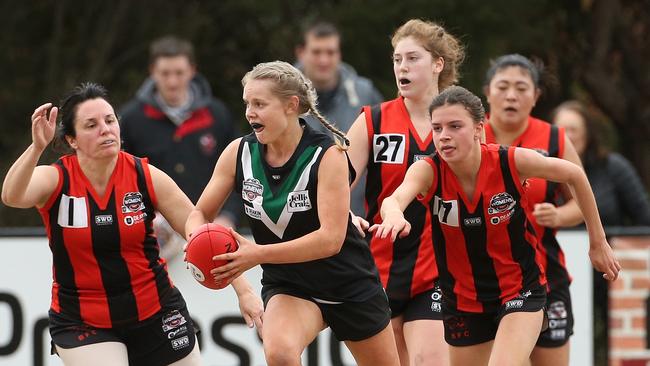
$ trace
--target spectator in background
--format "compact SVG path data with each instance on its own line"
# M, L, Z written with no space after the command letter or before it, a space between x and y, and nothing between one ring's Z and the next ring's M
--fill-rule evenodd
M594 192L598 206L601 220L605 226L639 225L650 225L650 205L646 192L638 175L628 160L618 153L611 152L601 143L598 125L594 117L583 104L577 101L567 101L558 106L553 112L552 117L553 124L565 128L567 134L580 157Z
M362 106L378 104L384 99L369 79L359 76L353 67L341 61L341 55L340 44L341 36L338 30L333 24L325 22L317 22L307 27L303 33L299 44L296 48L297 66L312 82L316 90L318 98L318 108L328 120L332 121L340 130L347 131L358 116ZM364 194L365 184L365 174L351 194L351 208L354 213L361 216L365 216ZM310 115L305 118L311 127L330 134L317 119Z
M175 181L192 202L196 203L203 189L209 180L215 164L223 149L238 135L229 112L225 105L213 96L208 81L197 72L193 45L188 41L172 36L165 36L154 41L150 46L149 76L144 82L133 99L121 109L120 114L124 150L134 155L147 158ZM175 233L161 216L157 215L155 229L162 246L163 256L167 258L177 254L185 241ZM236 225L239 214L237 200L232 196L226 203L215 221L227 227Z

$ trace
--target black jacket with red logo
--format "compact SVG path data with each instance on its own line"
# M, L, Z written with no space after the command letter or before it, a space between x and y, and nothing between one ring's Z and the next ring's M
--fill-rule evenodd
M239 135L238 130L234 124L230 113L224 104L213 96L209 84L204 77L198 75L191 81L193 100L185 119L178 126L165 114L156 97L156 89L154 81L150 78L145 81L134 98L120 110L119 115L124 150L136 156L147 157L152 164L166 173L175 181L192 202L196 203L211 176L218 158L227 145ZM232 194L221 212L230 215L236 222L239 217L241 203Z

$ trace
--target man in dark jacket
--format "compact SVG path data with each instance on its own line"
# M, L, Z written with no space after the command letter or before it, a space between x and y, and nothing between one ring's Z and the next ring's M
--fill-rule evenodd
M318 108L329 121L333 123L342 131L347 131L358 116L363 105L373 105L382 102L383 98L369 79L359 76L351 65L341 62L340 34L334 25L326 22L317 22L310 26L303 32L301 41L296 48L297 66L312 82L318 94ZM351 196L351 208L354 213L365 217L364 197L365 181L365 176L353 190ZM312 127L322 131L327 131L314 116L306 116L307 121Z
M147 157L152 164L167 173L179 186L192 202L196 203L212 174L216 161L224 149L238 134L232 120L230 113L223 103L213 96L208 82L204 77L197 73L193 47L190 42L170 35L154 41L150 48L149 76L137 92L136 96L121 109L119 113L124 150L137 156ZM224 206L216 222L226 226L234 226L239 216L240 208L236 199L232 196ZM179 244L177 235L169 230L165 222L156 222L157 231L163 242L168 239ZM178 244L168 250L173 252L178 250Z

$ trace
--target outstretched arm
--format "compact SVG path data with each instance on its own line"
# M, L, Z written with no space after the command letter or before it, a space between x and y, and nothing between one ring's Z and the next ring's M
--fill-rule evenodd
M189 236L198 226L212 221L220 210L234 186L236 167L237 150L241 139L236 139L228 145L219 158L215 166L212 177L206 186L194 209L190 213L185 226L185 231L187 239L189 240Z
M163 216L174 230L185 238L185 224L191 211L194 207L189 199L169 176L154 166L149 165L152 180L158 201L158 205L157 209Z
M403 212L418 194L425 195L431 186L434 178L434 174L429 164L425 161L421 160L413 164L407 171L404 180L391 196L384 199L380 210L381 217L384 221L380 224L375 224L370 229L371 232L375 232L375 236L379 238L384 238L390 235L392 242L396 239L398 234L403 237L409 234L411 226L404 218Z
M10 168L5 178L2 189L2 201L8 206L20 208L42 207L55 189L58 183L58 173L56 168L52 166L37 166L40 157L47 146L53 139L56 127L56 120L58 113L57 107L52 107L52 103L47 103L38 107L32 115L32 143Z
M615 258L612 250L606 239L604 230L600 220L594 196L584 171L578 165L562 159L544 157L532 150L520 148L516 148L514 154L516 167L521 179L536 177L560 183L567 183L584 217L588 232L590 241L589 255L593 265L596 269L604 273L604 278L612 281L616 279L621 267Z

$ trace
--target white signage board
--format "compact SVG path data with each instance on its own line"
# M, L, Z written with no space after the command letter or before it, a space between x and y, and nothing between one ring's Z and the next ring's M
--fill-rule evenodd
M63 365L58 356L50 356L50 338L47 329L47 313L50 302L51 270L51 255L45 238L8 238L0 238L1 253L0 258L0 365L25 365L44 366ZM204 288L195 281L179 257L169 264L170 276L185 297L190 312L201 330L202 357L206 366L265 365L262 346L254 330L247 327L240 316L236 295L231 288L215 291ZM592 306L591 267L587 256L588 242L585 232L562 232L560 237L574 281L571 287L573 302L575 321L575 334L572 338L571 353L571 365L592 364ZM303 354L304 366L354 365L354 360L342 343L334 341L328 329L319 335L316 344ZM246 275L259 294L261 270L257 267L247 271Z

